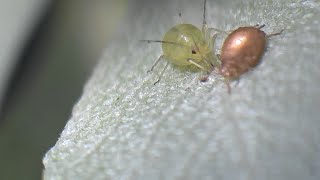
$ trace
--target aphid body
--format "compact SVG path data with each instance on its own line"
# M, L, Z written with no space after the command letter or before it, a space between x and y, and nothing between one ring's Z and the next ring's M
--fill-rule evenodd
M182 23L174 26L168 31L165 34L162 40L143 40L141 41L153 42L157 42L162 43L162 47L163 53L152 67L150 70L151 72L161 59L166 59L168 62L165 67L160 74L158 80L154 84L158 83L168 66L170 62L176 65L181 66L194 66L205 72L208 74L212 71L214 66L218 65L218 61L213 51L214 47L215 39L218 34L211 35L212 28L208 28L206 22L205 18L206 6L206 0L204 0L204 6L203 19L202 30L191 24L186 24Z
M194 65L201 69L205 71L211 71L213 62L212 60L214 56L212 49L213 43L206 35L205 33L195 26L191 24L178 24L170 29L165 35L163 39L162 47L163 53L163 57L171 62L176 65L183 66Z
M225 78L230 79L234 79L238 78L243 74L258 65L265 50L266 43L266 39L271 36L278 35L282 32L280 32L267 35L264 31L260 30L264 25L257 27L241 27L230 33L224 42L221 51L220 57L221 65L220 72Z

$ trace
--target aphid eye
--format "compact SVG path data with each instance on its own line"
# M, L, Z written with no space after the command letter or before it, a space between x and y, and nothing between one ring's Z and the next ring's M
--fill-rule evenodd
M192 54L196 54L196 51L194 50L192 50Z

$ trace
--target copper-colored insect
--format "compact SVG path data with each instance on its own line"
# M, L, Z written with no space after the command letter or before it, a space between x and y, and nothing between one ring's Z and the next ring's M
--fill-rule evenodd
M220 59L221 63L220 72L225 78L228 86L228 92L230 92L229 80L236 79L240 77L241 75L245 73L259 64L262 56L265 50L266 43L266 39L272 36L281 34L283 30L279 32L270 34L266 34L265 32L260 29L266 25L260 25L262 26L241 27L237 29L230 33L224 42L221 50Z

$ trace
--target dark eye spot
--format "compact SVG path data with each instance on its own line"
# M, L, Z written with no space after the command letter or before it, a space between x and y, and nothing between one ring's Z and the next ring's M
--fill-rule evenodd
M196 51L194 50L192 50L192 54L196 54Z

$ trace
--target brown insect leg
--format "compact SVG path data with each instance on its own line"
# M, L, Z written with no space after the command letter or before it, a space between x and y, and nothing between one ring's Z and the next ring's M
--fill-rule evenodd
M256 28L261 29L266 26L265 25L265 24L260 25L260 27L257 23L258 27Z
M285 30L283 29L281 31L274 33L268 34L267 33L266 38L269 38L273 36L279 35Z
M208 81L209 75L205 75L207 76L203 76L199 78L200 82L202 82L203 83Z
M227 87L227 90L228 94L231 94L231 90L230 81L228 78L224 78L224 81Z

